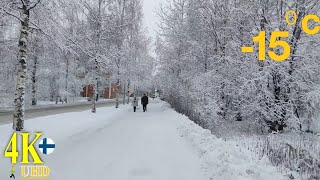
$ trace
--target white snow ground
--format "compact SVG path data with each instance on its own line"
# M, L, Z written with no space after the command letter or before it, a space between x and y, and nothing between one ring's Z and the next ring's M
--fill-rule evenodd
M118 180L271 180L283 180L288 178L279 173L266 159L261 161L254 159L254 155L247 151L241 151L234 143L221 140L216 138L207 131L196 125L186 117L171 110L168 104L156 100L150 104L146 113L141 112L141 107L135 114L129 105L118 109L111 107L97 109L97 114L93 114L88 111L48 116L26 121L26 130L31 132L44 131L44 136L53 139L57 145L54 154L42 156L46 164L51 170L51 179L56 180L99 180L103 179ZM12 133L11 124L0 126L0 149L2 153ZM1 155L0 160L0 180L9 179L11 163ZM16 165L16 176L20 176L19 166Z

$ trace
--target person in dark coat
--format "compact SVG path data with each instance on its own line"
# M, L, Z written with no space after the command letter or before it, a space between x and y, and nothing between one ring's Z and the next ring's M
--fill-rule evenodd
M144 112L147 111L148 98L145 93L144 95L141 99L141 103L143 107L143 110Z

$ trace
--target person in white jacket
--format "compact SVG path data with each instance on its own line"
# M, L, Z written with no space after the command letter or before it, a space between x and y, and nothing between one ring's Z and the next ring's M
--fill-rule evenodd
M134 101L133 99L132 104L134 112L136 112L136 108L138 105L138 101L136 97L134 97Z

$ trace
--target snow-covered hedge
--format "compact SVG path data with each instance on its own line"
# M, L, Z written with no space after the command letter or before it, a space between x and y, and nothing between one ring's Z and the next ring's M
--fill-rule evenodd
M259 158L267 156L273 164L279 167L279 170L284 171L290 170L296 172L296 174L299 174L299 178L307 180L316 180L320 179L320 136L309 134L288 133L286 134L271 134L267 136L244 137L237 139L243 146L256 153Z

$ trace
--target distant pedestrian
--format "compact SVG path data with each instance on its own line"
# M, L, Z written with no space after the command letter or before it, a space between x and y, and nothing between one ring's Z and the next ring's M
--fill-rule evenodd
M136 97L134 97L134 99L132 103L133 109L135 113L136 111L136 109L138 105L138 101Z
M144 112L147 111L148 98L145 93L144 95L141 99L141 103L143 107L143 110Z

